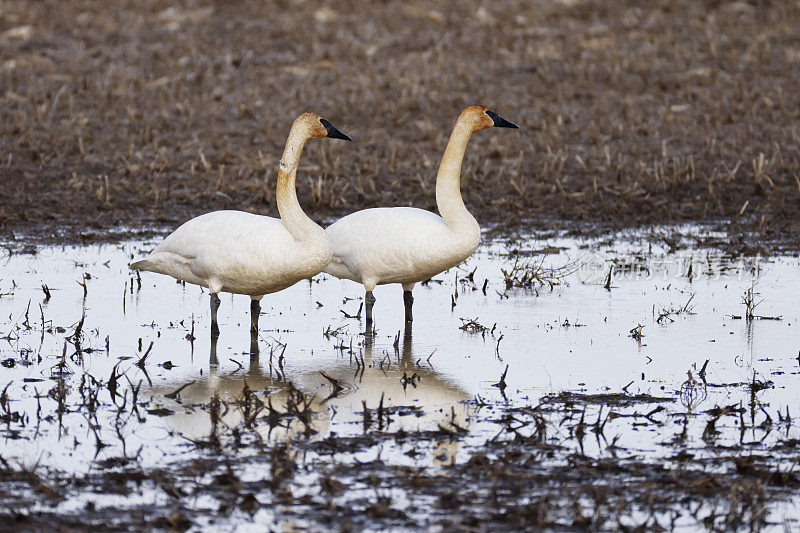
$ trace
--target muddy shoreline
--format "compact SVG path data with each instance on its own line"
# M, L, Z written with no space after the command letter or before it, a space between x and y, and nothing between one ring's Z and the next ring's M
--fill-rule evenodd
M684 224L671 225L632 223L628 226L605 220L587 223L558 219L542 219L536 220L522 220L482 223L482 240L486 242L502 239L512 242L516 239L521 243L527 238L534 235L541 239L564 238L586 239L610 244L614 242L629 243L635 241L653 246L666 246L671 251L690 249L716 251L732 256L751 256L794 255L800 251L800 242L794 233L772 232L767 236L745 223L722 220L691 220ZM133 240L147 240L166 236L188 219L176 217L173 225L168 218L157 224L139 226L91 227L64 225L62 220L50 226L38 223L34 226L8 226L9 233L0 242L0 246L10 253L36 254L42 247L122 243ZM335 216L316 219L323 228L336 221Z

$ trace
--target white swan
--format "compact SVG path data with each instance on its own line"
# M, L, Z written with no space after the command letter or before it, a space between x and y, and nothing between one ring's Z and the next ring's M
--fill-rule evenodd
M131 269L155 272L209 288L211 295L211 325L212 337L218 335L217 312L220 302L217 294L221 291L251 296L251 331L257 332L261 298L266 294L276 292L319 273L327 264L331 256L331 243L324 230L305 214L298 202L295 187L296 172L300 154L307 140L326 137L351 140L325 119L314 113L304 113L295 120L291 128L280 164L277 182L276 199L280 219L232 210L211 212L187 221L172 233L145 258L130 265Z
M519 128L484 106L474 105L466 108L457 119L440 164L436 180L436 201L441 217L422 209L404 207L367 209L353 213L337 221L326 229L333 245L333 256L325 271L336 277L362 283L366 291L366 319L369 324L372 320L372 308L375 300L372 290L379 284L399 283L403 285L406 322L412 321L413 290L414 285L458 264L470 256L480 244L480 227L463 203L460 188L460 173L464 152L472 134L488 127Z

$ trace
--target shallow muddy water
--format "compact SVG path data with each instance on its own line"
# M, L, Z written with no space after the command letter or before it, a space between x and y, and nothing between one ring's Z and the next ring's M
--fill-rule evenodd
M369 423L390 431L437 431L464 435L458 440L444 438L410 455L408 446L374 445L353 453L354 460L436 468L467 460L470 449L496 436L503 409L577 404L588 422L605 418L601 431L579 440L581 454L598 458L620 454L670 465L678 449L700 460L737 445L756 451L800 438L794 419L800 412L799 379L800 260L795 257L733 259L708 250L669 251L636 233L599 242L556 237L486 242L467 263L415 288L414 325L405 329L400 286L377 287L374 331L366 332L358 315L364 291L359 285L322 275L263 299L258 339L249 334L249 298L222 294L219 341L210 341L208 293L152 273L130 274L127 263L149 251L155 241L105 245L42 248L35 254L7 254L0 259L0 383L3 393L0 455L6 461L76 473L88 472L102 459L137 455L142 467L157 467L202 456L192 442L213 433L209 402L216 393L222 402L218 418L227 429L240 426L248 414L232 406L248 390L284 413L300 394L313 413L307 423L290 417L276 425L263 416L253 422L255 434L269 442L364 435L365 410L387 409L391 421L373 415ZM770 521L798 525L798 498L784 498L769 506ZM772 457L778 470L797 469L793 448ZM510 288L505 281L535 270L542 283ZM552 439L567 442L574 431L565 426L553 428ZM749 290L757 304L749 321L744 301ZM253 520L272 524L275 511L260 511ZM84 495L71 500L80 504L103 497ZM310 474L307 491L317 482ZM686 517L676 525L695 524Z

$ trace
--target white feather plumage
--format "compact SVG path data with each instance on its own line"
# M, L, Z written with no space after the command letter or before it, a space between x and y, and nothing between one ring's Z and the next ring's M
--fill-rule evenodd
M464 205L460 190L460 169L467 143L474 132L491 126L517 127L483 106L470 106L461 113L453 129L437 173L436 184L437 207L442 216L420 209L404 207L367 209L347 215L326 229L333 246L333 256L325 272L337 277L362 283L368 292L367 319L371 319L371 292L377 284L401 283L405 291L411 291L415 283L425 280L462 262L476 250L480 242L480 226ZM413 299L408 298L406 302L407 320L410 320L410 306Z
M130 268L165 274L187 282L207 287L213 295L221 291L249 295L256 301L264 295L281 290L320 272L330 260L332 250L330 241L323 229L306 216L298 202L295 189L296 168L302 148L309 139L327 137L350 139L321 117L313 113L305 113L296 119L292 126L280 164L277 183L276 198L280 219L239 211L218 211L202 215L186 222L159 244L147 258L130 264Z
M409 291L416 282L423 281L460 263L471 255L480 243L480 229L477 223L462 229L451 229L442 217L425 210L406 207L368 209L351 214L341 219L326 229L334 247L333 257L324 272L343 279L349 279L363 284L366 290L371 291L378 284L400 283Z
M207 287L212 293L223 292L260 296L281 290L318 273L324 268L331 256L331 244L322 239L309 245L296 242L280 219L239 211L218 211L202 215L184 223L155 248L147 258L132 264L131 268L161 273L190 283Z

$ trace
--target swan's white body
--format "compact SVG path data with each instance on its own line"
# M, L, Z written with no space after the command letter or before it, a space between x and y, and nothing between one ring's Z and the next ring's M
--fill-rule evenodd
M159 244L147 258L130 264L131 268L165 274L187 282L207 287L213 295L221 291L249 295L256 301L266 294L276 292L321 272L331 257L332 250L330 241L323 229L306 216L298 202L295 189L296 170L301 151L307 140L328 136L328 126L323 126L324 119L313 113L304 113L293 123L280 164L277 183L276 198L280 219L257 215L240 211L218 211L202 215L186 222Z
M147 258L132 264L132 268L160 273L194 284L209 288L212 293L227 292L258 297L284 289L303 279L314 276L325 267L331 256L331 246L327 239L307 245L296 242L282 220L240 211L218 211L202 215L184 223L155 248Z
M409 291L416 282L423 281L464 261L476 250L480 242L480 229L477 222L460 230L451 229L442 217L425 210L406 207L368 209L351 214L341 219L326 229L334 247L334 252L325 272L339 278L352 280L363 284L368 291L381 284L400 283Z
M470 106L462 112L455 124L440 164L436 180L437 207L442 217L421 209L402 207L369 209L350 214L325 229L333 244L333 257L324 272L340 278L353 280L363 284L369 296L377 284L401 283L405 291L411 291L415 283L425 280L462 262L476 250L480 242L480 226L464 205L460 190L460 171L465 150L470 137L476 131L494 125L484 106Z

